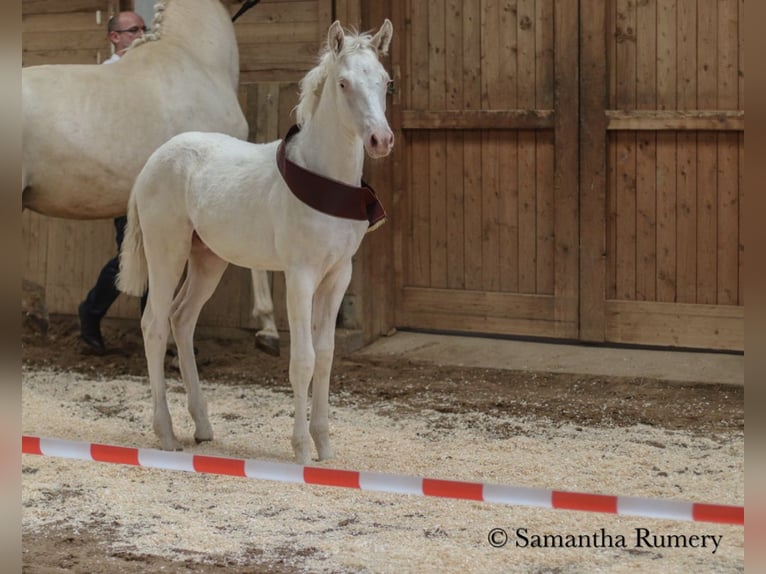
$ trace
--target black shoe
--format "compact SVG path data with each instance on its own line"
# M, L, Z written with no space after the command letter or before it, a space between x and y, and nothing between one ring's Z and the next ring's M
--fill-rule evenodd
M80 339L84 342L99 355L104 354L106 350L100 330L100 320L91 317L84 308L84 303L81 303L78 308L78 312L80 323L80 330L81 328Z

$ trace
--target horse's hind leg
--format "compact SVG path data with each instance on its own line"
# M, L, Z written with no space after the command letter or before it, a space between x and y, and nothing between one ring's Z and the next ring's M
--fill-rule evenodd
M267 272L255 269L251 270L253 293L253 304L252 315L258 325L259 329L256 333L256 347L270 355L280 356L279 336L274 319L273 305Z
M212 252L195 236L192 242L192 247L188 263L186 280L173 305L173 312L170 319L174 338L177 346L180 370L188 394L188 409L195 423L195 440L199 442L212 440L213 436L212 426L209 421L206 400L200 389L198 372L193 347L193 334L201 309L215 290L228 264Z
M153 401L153 428L160 441L161 448L165 450L182 450L182 446L174 434L171 417L167 403L164 369L164 362L169 331L169 315L175 289L188 256L191 231L186 234L183 228L175 230L172 238L159 231L155 239L151 230L144 227L144 246L146 255L150 287L147 304L141 322L146 356ZM142 217L142 226L146 226L145 218ZM163 230L161 221L158 225Z

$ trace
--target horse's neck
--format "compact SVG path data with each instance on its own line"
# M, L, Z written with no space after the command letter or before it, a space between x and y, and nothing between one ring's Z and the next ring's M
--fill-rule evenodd
M354 134L345 130L337 116L333 99L326 92L326 86L324 92L311 119L296 136L296 146L292 159L311 171L350 185L358 186L361 180L364 161L364 149L362 140Z
M214 71L225 71L231 77L235 90L238 83L239 71L238 50L235 36L229 14L219 0L165 0L165 13L163 18L161 38L170 41L184 49L184 51L195 56L207 69Z

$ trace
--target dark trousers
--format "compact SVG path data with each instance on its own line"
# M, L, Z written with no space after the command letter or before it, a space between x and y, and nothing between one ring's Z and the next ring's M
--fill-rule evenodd
M118 250L118 255L108 261L102 269L95 285L88 293L82 307L89 317L100 321L117 298L120 293L116 286L116 281L119 270L119 254L124 237L125 228L127 223L127 217L123 216L114 219L115 237ZM140 304L142 314L146 304L147 293L143 294Z

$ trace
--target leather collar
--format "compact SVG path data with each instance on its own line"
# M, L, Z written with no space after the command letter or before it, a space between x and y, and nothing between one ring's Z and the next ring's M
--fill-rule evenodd
M368 233L383 224L386 218L386 213L374 190L363 179L360 187L351 186L333 179L327 178L306 169L288 159L285 152L286 143L301 130L299 126L293 125L278 147L276 160L279 171L287 185L295 196L310 207L328 215L360 221L367 220L369 224Z

